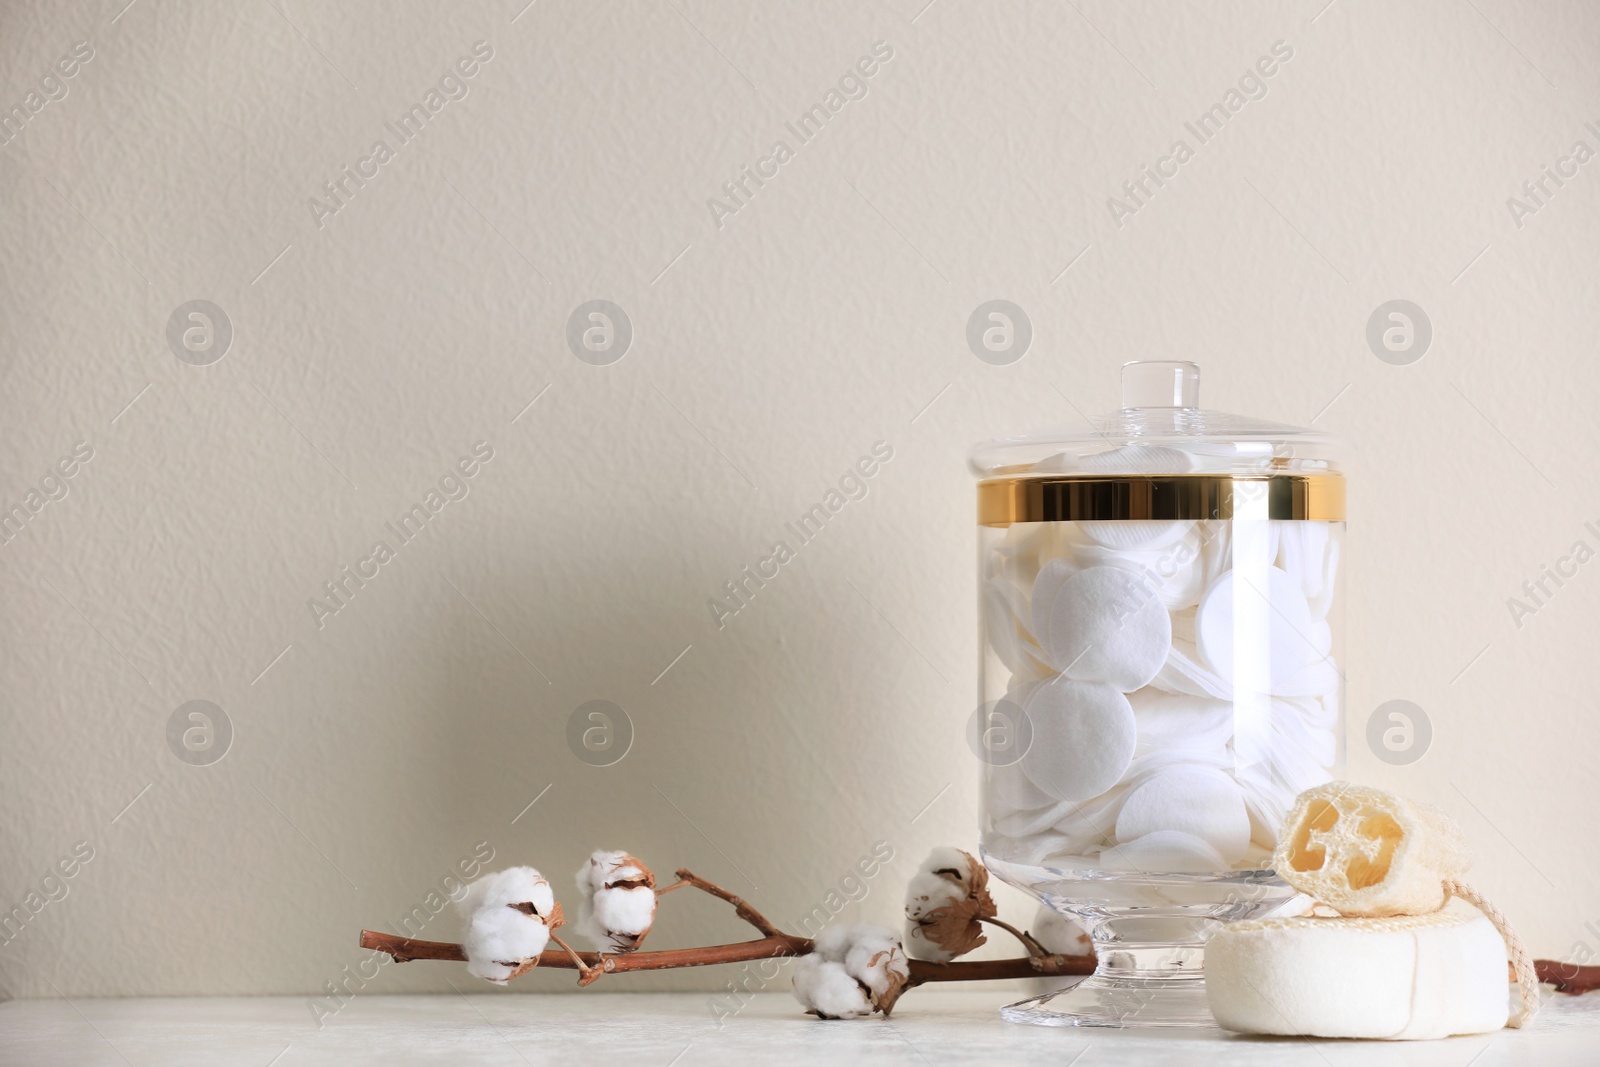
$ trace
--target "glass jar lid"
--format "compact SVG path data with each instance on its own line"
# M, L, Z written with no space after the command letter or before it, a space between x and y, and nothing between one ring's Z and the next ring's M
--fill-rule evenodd
M1343 442L1323 432L1199 408L1199 366L1185 361L1145 361L1125 363L1121 373L1123 408L1091 421L1090 428L1053 428L986 441L972 449L969 463L980 480L980 522L1003 526L1018 521L1067 521L1087 519L1207 519L1254 518L1344 520L1344 479L1335 462Z

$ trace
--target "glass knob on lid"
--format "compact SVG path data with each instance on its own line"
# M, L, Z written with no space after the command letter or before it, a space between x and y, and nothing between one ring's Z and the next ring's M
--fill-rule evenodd
M1121 373L1122 407L1126 409L1147 408L1198 408L1200 368L1194 363L1185 361L1134 361L1123 365Z
M1256 476L1265 473L1336 474L1344 442L1315 428L1300 427L1199 407L1200 368L1193 362L1176 361L1132 361L1121 367L1121 407L1085 422L1083 415L1066 424L992 439L976 446L969 455L971 470L980 478L1104 476L1196 473L1223 476Z

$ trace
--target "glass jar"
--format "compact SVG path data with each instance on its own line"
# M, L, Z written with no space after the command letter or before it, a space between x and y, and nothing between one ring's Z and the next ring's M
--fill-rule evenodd
M1003 1009L1010 1020L1060 1025L1213 1025L1202 987L1203 941L1219 924L1291 909L1295 895L1270 869L1278 832L1295 795L1342 772L1344 723L1339 577L1344 521L1344 478L1333 462L1339 443L1321 433L1199 409L1199 368L1188 362L1137 362L1122 368L1123 407L1084 430L1043 432L994 440L973 449L979 508L980 705L968 736L983 762L982 852L990 871L1082 925L1095 942L1099 969L1081 984Z

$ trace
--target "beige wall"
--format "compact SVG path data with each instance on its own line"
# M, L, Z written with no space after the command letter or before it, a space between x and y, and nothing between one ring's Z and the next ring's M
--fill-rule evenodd
M92 453L0 550L1 905L22 904L61 860L76 873L0 952L0 989L10 995L313 991L360 961L356 930L394 923L480 847L548 869L562 888L591 847L629 847L663 871L689 864L789 921L820 901L880 839L898 854L850 914L894 917L909 866L933 843L973 844L977 771L960 735L976 693L972 494L963 455L974 440L1114 406L1117 364L1134 357L1198 360L1209 405L1333 430L1353 441L1348 610L1351 776L1440 803L1458 814L1479 856L1473 878L1513 916L1541 956L1600 942L1600 872L1586 803L1600 741L1592 682L1600 562L1586 564L1533 613L1514 621L1506 601L1581 540L1600 549L1595 280L1600 162L1591 162L1529 215L1506 202L1580 141L1600 149L1600 11L1578 2L1191 4L816 4L655 3L233 4L97 1L92 5L12 4L0 21L0 105L41 103L0 157L0 331L5 359L0 499L17 504L80 442ZM708 603L880 440L894 456L746 608L717 628ZM1035 338L1020 363L991 367L965 347L967 315L994 297L1026 309ZM568 716L594 698L625 708L637 736L621 763L592 768L568 751ZM1362 739L1372 709L1399 697L1426 709L1432 750L1408 767L1379 762ZM588 366L566 347L568 315L597 297L624 307L635 335L620 363ZM1381 362L1364 337L1375 307L1413 300L1433 323L1431 348L1410 366ZM166 335L175 308L197 298L219 305L233 327L227 354L203 367L179 360ZM191 699L221 706L235 735L222 761L190 766L169 748L168 720ZM1281 40L1294 54L1208 144L1185 130ZM801 144L787 128L880 41L893 51L820 135ZM744 936L723 907L671 896L657 938L665 945ZM482 41L493 53L408 144L386 129ZM480 442L480 458L417 539L403 544L387 529ZM1106 201L1182 138L1193 155L1139 210L1115 220ZM717 220L707 201L784 139L792 154L738 211ZM382 138L393 155L342 205L308 203ZM335 614L307 607L343 566L378 570ZM370 988L446 990L454 969L385 969ZM41 79L81 40L94 52L46 103ZM707 970L616 985L718 987L728 976ZM395 558L363 565L379 539Z

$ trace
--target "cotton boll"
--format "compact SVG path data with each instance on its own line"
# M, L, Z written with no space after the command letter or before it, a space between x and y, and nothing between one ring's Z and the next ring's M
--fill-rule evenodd
M873 1006L861 984L849 974L842 962L823 958L816 953L799 958L793 970L792 989L797 1000L806 1011L825 1019L850 1019L872 1014Z
M958 902L966 897L967 889L960 884L930 872L923 871L912 877L907 887L905 909L907 918L913 920L922 918L935 910Z
M845 972L866 989L875 1007L883 1011L887 1002L891 1007L910 973L905 951L891 929L866 923L847 923L841 926L830 926L819 934L813 954L843 966Z
M905 904L907 951L915 958L945 963L985 943L981 920L994 917L997 909L987 889L988 872L976 858L961 850L949 847L933 849L908 885ZM860 944L868 935L859 933L855 941Z
M823 930L814 941L814 953L825 959L843 963L850 950L858 940L880 937L893 942L894 934L886 928L868 923L845 923L831 925Z
M1083 955L1093 953L1093 943L1081 925L1073 919L1059 913L1047 904L1041 904L1028 931L1040 945L1053 954L1066 955Z
M807 1010L827 1018L851 1018L877 1011L889 1013L909 977L909 965L902 945L890 930L870 924L844 924L827 927L815 940L812 953L798 960L792 982L795 996ZM845 980L857 990L851 994Z
M498 984L504 984L516 965L536 957L543 951L549 941L549 929L542 919L503 904L484 907L471 918L463 947L468 959L468 973Z
M641 861L627 853L618 851L596 851L576 875L580 898L576 929L602 952L622 953L635 950L652 927L657 902L654 877Z
M485 907L508 904L531 903L540 916L550 916L555 904L552 887L536 868L523 866L509 868L483 876L470 884L457 904L458 911L469 919L477 912Z
M1048 952L1060 955L1092 955L1094 951L1092 941L1079 923L1059 913L1047 904L1041 903L1027 932ZM1038 993L1051 992L1079 979L1055 977L1030 979L1029 984Z
M845 972L867 987L874 999L880 999L903 983L909 977L909 967L905 953L900 943L887 929L873 928L872 932L862 934L851 945L844 961Z
M469 885L456 906L469 920L462 948L468 959L468 973L502 985L519 964L535 959L548 943L550 932L548 921L558 913L552 889L537 869L526 866L510 868L484 876Z

